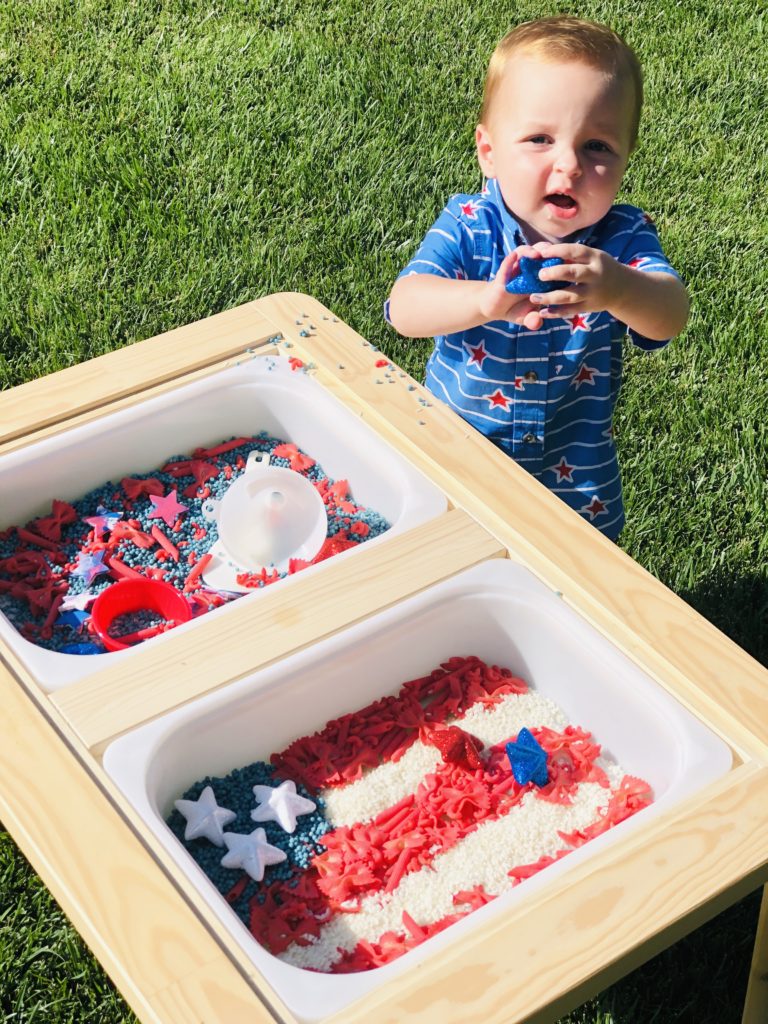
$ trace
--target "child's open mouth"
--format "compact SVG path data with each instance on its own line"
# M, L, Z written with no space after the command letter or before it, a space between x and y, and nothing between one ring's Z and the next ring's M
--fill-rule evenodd
M572 196L562 193L552 193L545 196L545 203L552 214L557 217L568 219L576 215L578 211L578 203Z

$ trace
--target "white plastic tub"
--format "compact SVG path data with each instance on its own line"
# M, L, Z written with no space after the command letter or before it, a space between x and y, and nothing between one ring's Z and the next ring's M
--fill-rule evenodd
M230 437L251 436L263 431L293 443L313 457L331 479L348 479L356 502L380 513L392 528L363 545L383 543L390 537L443 512L448 507L443 494L361 420L305 373L290 370L287 359L261 355L217 374L0 458L0 530L50 513L52 499L76 500L104 482L157 469L169 456L185 454ZM131 657L131 651L85 656L52 652L26 641L0 611L0 634L46 690L54 690L103 668L118 658ZM322 562L302 572L323 572ZM334 557L355 557L355 548ZM258 600L260 590L240 600ZM292 576L275 585L291 586ZM163 635L146 642L163 643ZM211 614L226 614L227 606ZM178 629L195 628L194 621Z
M524 568L508 561L491 560L276 665L184 707L115 741L105 752L104 767L172 857L186 886L194 887L299 1019L310 1023L336 1012L398 972L408 971L442 944L453 942L562 873L725 773L732 762L729 748ZM402 682L423 675L453 655L472 655L509 668L562 708L570 721L591 731L604 750L629 773L642 777L653 786L654 804L390 964L365 973L333 976L307 972L283 963L258 944L165 824L175 799L205 775L221 776L283 748L293 739L321 728L328 720L398 690Z

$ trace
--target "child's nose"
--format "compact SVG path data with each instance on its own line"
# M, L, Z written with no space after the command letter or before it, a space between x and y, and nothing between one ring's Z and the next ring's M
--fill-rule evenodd
M579 158L575 149L571 147L562 147L557 151L554 167L555 170L571 177L578 177L581 173L581 168Z

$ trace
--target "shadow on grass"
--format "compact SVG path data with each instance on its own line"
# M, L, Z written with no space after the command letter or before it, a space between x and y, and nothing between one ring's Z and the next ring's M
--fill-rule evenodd
M573 1024L580 1024L599 1020L616 1024L740 1024L762 891L758 890L716 917L603 992L590 1003L588 1013L583 1016L586 1006L564 1020Z
M597 1021L621 1024L740 1024L760 903L760 890L753 893L651 960L565 1019L563 1024L586 1024ZM768 574L756 573L734 577L723 570L710 575L688 591L679 591L679 596L763 665L768 667Z
M679 596L764 666L768 667L768 574L756 573L735 577L722 570L709 576L688 591L678 591Z

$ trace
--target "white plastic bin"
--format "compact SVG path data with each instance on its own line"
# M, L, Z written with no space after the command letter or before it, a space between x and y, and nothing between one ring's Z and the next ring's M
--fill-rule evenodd
M106 749L104 767L172 857L185 886L194 887L299 1019L310 1023L338 1011L397 973L412 970L425 955L483 925L490 916L502 914L516 901L653 818L726 772L731 764L730 748L522 566L496 559L465 572L269 668L196 701L118 739ZM559 704L571 722L591 731L608 755L653 786L654 804L386 966L360 974L326 975L304 971L281 962L257 943L164 822L176 798L205 775L221 776L283 748L293 739L320 729L328 720L398 690L403 682L425 674L453 655L476 655L488 663L508 667L537 691Z
M259 355L239 365L0 458L0 530L50 513L52 498L73 501L108 480L118 481L124 476L151 472L171 456L185 454L230 437L251 436L263 431L294 444L312 456L333 480L347 479L358 504L374 509L389 521L392 528L363 545L385 543L388 538L443 512L448 505L442 492L308 374L291 370L286 358ZM86 656L53 652L26 641L0 611L0 634L45 689L50 692L132 654L128 651ZM323 572L322 562L302 572ZM355 557L355 548L333 558ZM241 599L257 600L260 590ZM275 585L291 586L292 576ZM194 620L178 629L195 628ZM226 614L227 605L211 614ZM163 643L162 634L148 643Z

